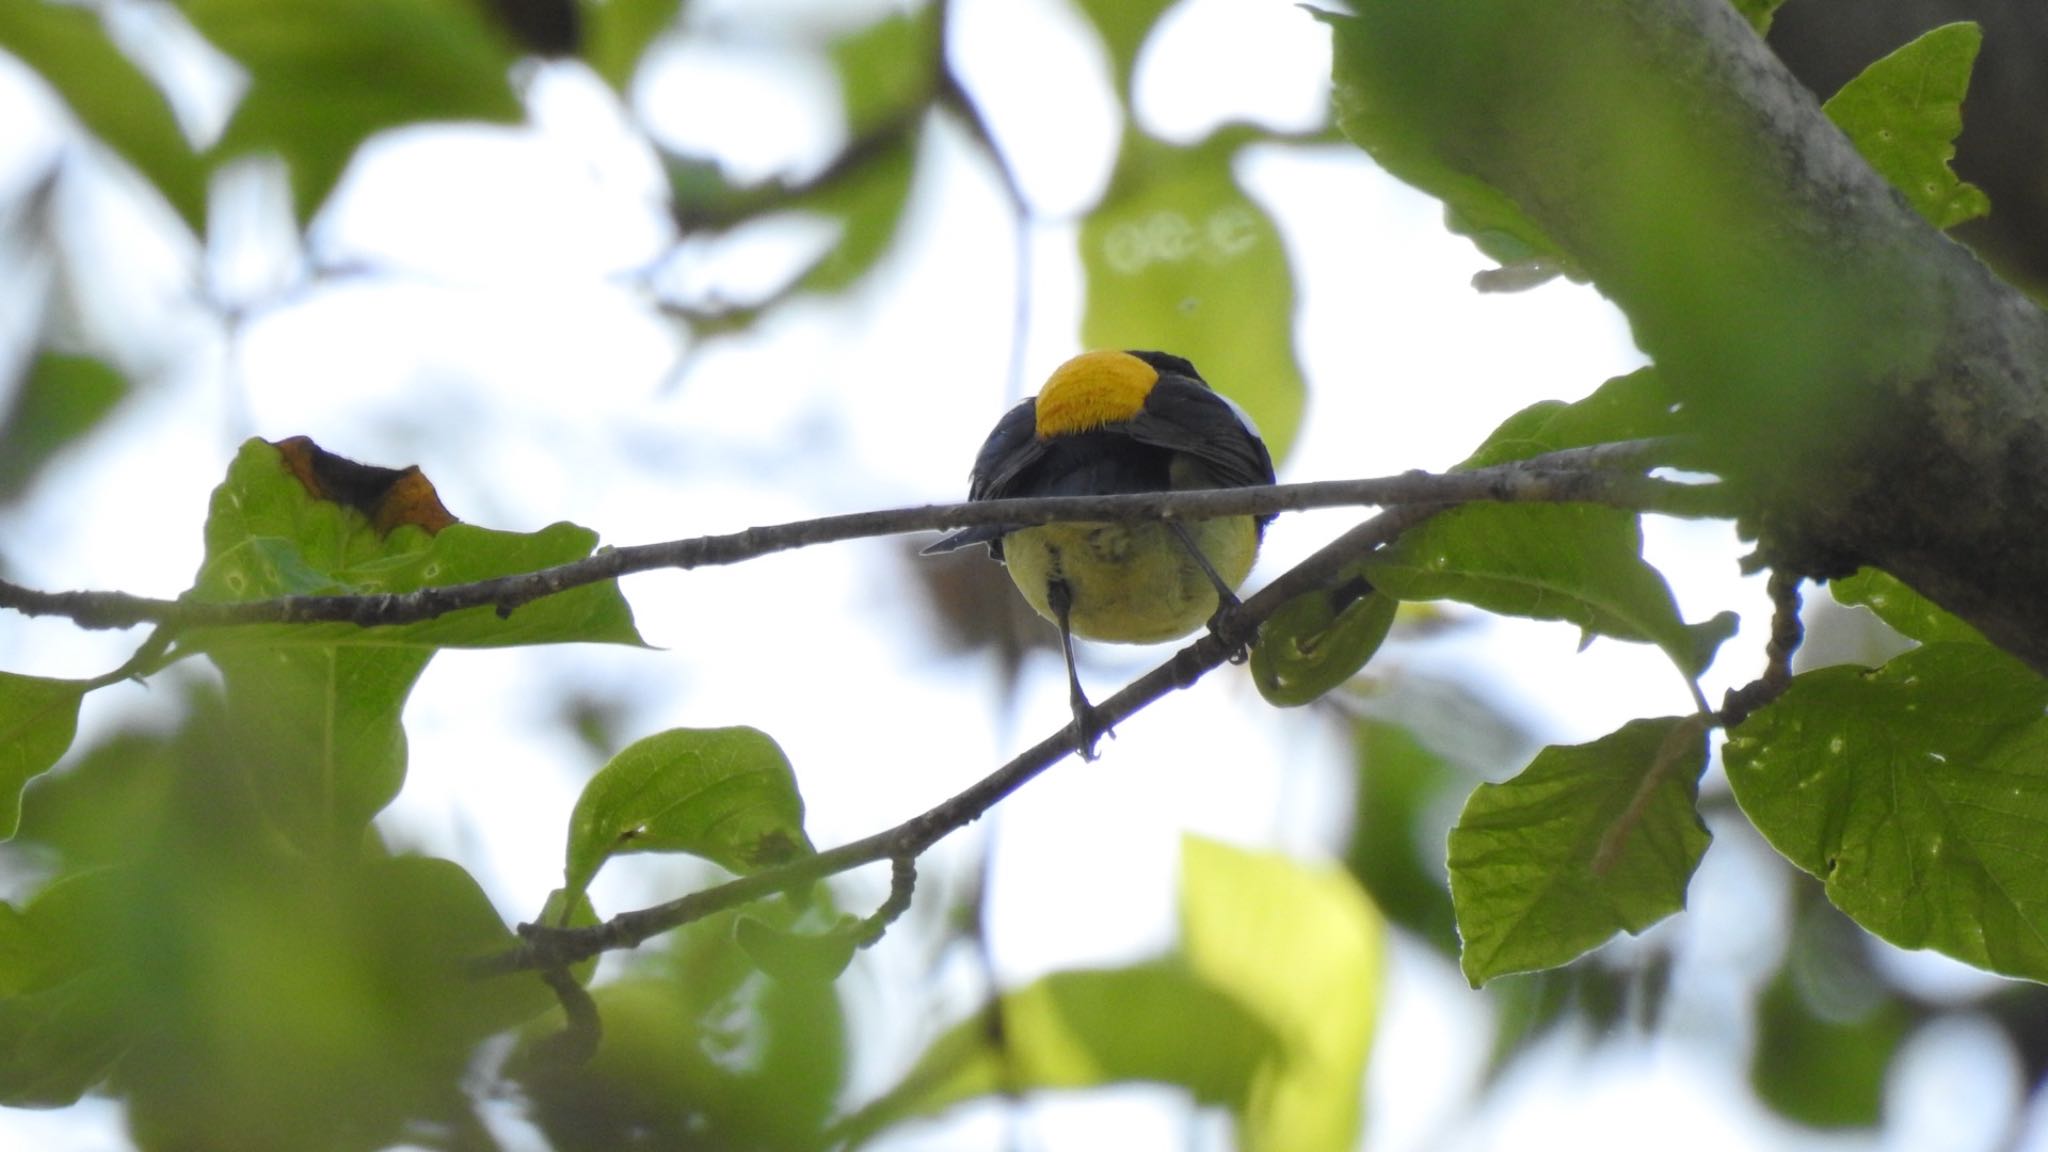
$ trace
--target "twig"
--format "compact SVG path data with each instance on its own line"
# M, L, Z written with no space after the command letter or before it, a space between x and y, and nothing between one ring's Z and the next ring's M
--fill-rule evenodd
M61 615L86 628L123 628L149 622L180 629L262 623L344 622L364 626L410 624L466 609L488 606L505 616L526 603L578 587L647 571L731 564L794 548L907 532L995 525L1019 527L1061 521L1198 519L1356 505L1437 506L1473 501L1601 504L1677 516L1718 517L1733 514L1719 485L1683 484L1602 468L1606 461L1644 450L1639 443L1578 450L1472 471L1231 489L1107 496L1030 498L860 512L748 529L738 532L602 550L590 557L539 571L400 594L297 596L229 603L151 598L116 592L43 592L0 580L0 606L32 616Z
M1741 724L1747 717L1782 695L1793 679L1792 659L1804 638L1801 620L1800 576L1783 568L1773 568L1766 587L1774 605L1771 636L1766 647L1766 666L1762 676L1741 688L1728 690L1717 718L1722 726L1731 729Z
M565 966L609 950L635 947L646 940L725 909L748 903L880 860L915 858L942 838L982 817L990 808L1075 750L1077 734L1071 723L952 798L892 828L821 853L761 871L652 907L622 913L596 926L573 928L521 925L521 945L472 965L477 976ZM1292 597L1327 585L1362 556L1443 509L1439 506L1390 509L1355 527L1245 600L1222 635L1207 633L1096 707L1102 722L1114 726L1174 690L1189 686L1226 661L1235 647L1231 634L1248 634Z

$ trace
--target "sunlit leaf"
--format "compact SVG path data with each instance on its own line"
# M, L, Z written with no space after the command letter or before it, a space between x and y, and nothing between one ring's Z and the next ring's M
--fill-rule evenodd
M1542 401L1520 410L1497 427L1461 467L1480 468L1567 449L1614 442L1677 435L1687 430L1677 402L1665 389L1654 367L1645 367L1603 382L1593 393L1575 402Z
M1241 1113L1242 1146L1250 1152L1342 1152L1358 1146L1364 1073L1379 1005L1384 927L1379 916L1351 876L1337 868L1307 866L1278 854L1248 851L1190 835L1182 841L1181 909L1182 949L1191 971L1248 1008L1278 1039L1281 1054L1261 1069L1251 1106ZM1180 1036L1204 1035L1183 1027Z
M518 55L512 40L492 27L479 6L438 0L178 0L187 17L214 44L248 70L251 86L234 112L217 150L225 157L252 152L281 155L290 171L295 208L302 223L318 211L360 145L377 132L411 124L454 121L518 122L524 113L510 85L509 72Z
M1706 764L1705 728L1694 717L1634 721L1593 743L1545 748L1521 774L1504 783L1482 785L1471 797L1448 841L1451 885L1463 947L1461 968L1474 986L1501 975L1562 965L1623 931L1636 934L1683 907L1686 887L1711 837L1696 812L1698 779Z
M1276 1036L1250 1009L1177 962L1163 961L1120 969L1057 972L1004 995L935 1039L898 1086L845 1121L840 1132L854 1146L906 1119L936 1115L960 1103L992 1095L1142 1081L1184 1087L1198 1103L1243 1109L1253 1094L1259 1073L1277 1054Z
M97 8L32 0L11 0L0 4L0 47L20 59L54 88L83 125L139 171L196 232L204 228L207 168L178 124L166 97L108 38Z
M0 502L20 497L49 458L98 424L129 391L127 381L113 366L90 357L45 352L36 357L0 424Z
M1991 204L1980 188L1959 180L1949 166L1962 125L1961 109L1983 33L1975 23L1959 22L1935 28L1867 67L1825 103L1823 110L1850 138L1860 152L1931 223L1944 230L1987 213Z
M1885 572L1872 568L1862 568L1851 576L1830 581L1829 588L1834 598L1842 604L1865 606L1899 633L1924 643L1947 642L1986 643L1981 633Z
M1785 694L1731 733L1725 752L1728 777L1738 802L1770 843L1797 866L1823 880L1829 900L1868 930L1903 948L1930 948L1994 972L2048 981L2048 872L2040 867L2039 835L2048 815L2048 682L2008 655L1978 643L1932 643L1899 655L1875 671L1843 665L1802 673Z
M75 735L78 711L86 685L79 681L43 678L0 672L0 840L13 836L21 818L21 791L33 777L49 770L68 749Z
M1106 199L1082 223L1080 245L1087 282L1081 339L1091 348L1159 349L1189 358L1212 387L1244 406L1278 460L1284 459L1298 431L1306 392L1294 349L1295 287L1278 231L1269 216L1236 185L1231 163L1244 135L1224 132L1193 148L1176 148L1131 132Z
M588 782L571 816L565 870L567 891L580 894L608 858L626 852L669 852L695 854L741 874L813 851L803 827L803 805L790 764L773 738L753 728L735 727L716 729L672 729L634 742L612 759Z

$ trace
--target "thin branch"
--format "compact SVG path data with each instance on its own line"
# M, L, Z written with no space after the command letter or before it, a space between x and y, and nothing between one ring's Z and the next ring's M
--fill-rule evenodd
M709 536L603 550L588 558L529 573L396 594L288 597L229 603L157 599L116 592L42 592L0 580L0 605L30 616L61 615L86 628L124 628L147 622L182 628L264 623L345 622L367 627L416 623L456 611L487 606L504 616L526 603L570 589L647 571L731 564L785 550L853 539L930 530L985 526L1021 527L1063 521L1198 519L1356 505L1437 506L1474 501L1600 504L1685 517L1722 517L1733 514L1719 486L1684 484L1596 467L1603 457L1593 450L1576 450L1493 467L1441 475L1413 472L1401 476L1246 488L1110 496L1026 498L851 513Z
M751 874L659 905L619 914L599 925L572 929L522 924L520 946L477 962L471 969L477 976L562 967L610 950L632 948L649 939L722 910L758 900L881 860L914 858L951 833L970 824L1023 785L1077 749L1077 734L1070 723L978 782L935 807L892 828L809 857ZM1284 603L1302 593L1329 585L1354 561L1440 511L1442 505L1393 509L1363 522L1244 600L1222 635L1207 633L1096 707L1103 723L1113 727L1177 688L1187 687L1226 661L1235 647L1232 635L1248 635Z
M1766 667L1761 677L1742 687L1727 692L1718 718L1719 724L1731 729L1741 724L1747 717L1776 699L1789 687L1793 677L1792 660L1804 637L1801 615L1800 575L1782 568L1773 568L1766 587L1774 605L1771 635L1766 648Z

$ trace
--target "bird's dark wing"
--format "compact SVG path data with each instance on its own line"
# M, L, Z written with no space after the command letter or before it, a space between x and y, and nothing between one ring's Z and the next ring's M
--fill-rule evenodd
M1045 454L1044 443L1036 438L1035 401L1028 399L1013 408L1001 418L980 449L970 475L969 501L979 501L1029 494L1015 491L1019 481ZM992 525L964 529L948 534L921 551L927 555L953 551L973 544L987 543L1000 559L1000 539L1009 529L1003 526Z
M1165 375L1147 395L1143 410L1129 421L1110 427L1133 439L1194 458L1218 487L1263 486L1276 481L1271 455L1242 412L1202 382L1179 375Z

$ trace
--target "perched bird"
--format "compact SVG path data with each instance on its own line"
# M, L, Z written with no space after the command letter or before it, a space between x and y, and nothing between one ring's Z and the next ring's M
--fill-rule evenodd
M970 501L1039 496L1108 495L1272 484L1275 476L1269 451L1244 411L1211 389L1188 360L1158 351L1092 351L1061 364L1038 394L1005 413L981 448L970 474ZM1155 643L1182 637L1237 603L1234 589L1248 576L1270 515L1123 523L1073 522L1021 528L983 527L956 531L924 550L932 554L984 542L1033 608L1059 628L1081 754L1090 759L1102 729L1078 679L1072 637L1124 643Z

